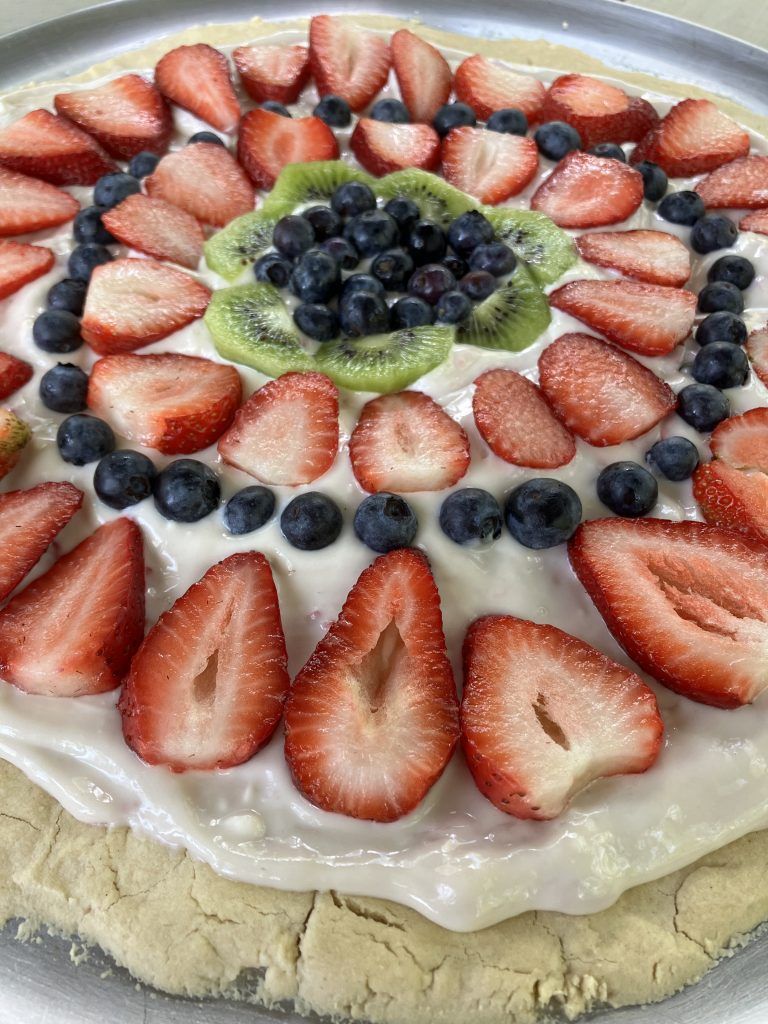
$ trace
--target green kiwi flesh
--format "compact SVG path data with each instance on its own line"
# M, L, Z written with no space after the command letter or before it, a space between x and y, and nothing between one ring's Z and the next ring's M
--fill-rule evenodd
M321 161L288 165L282 170L264 203L263 210L271 212L277 212L279 217L292 212L296 207L318 203L326 204L337 187L349 181L360 181L374 188L375 178L343 161Z
M455 332L453 327L429 325L355 339L341 338L322 345L316 354L315 369L330 377L338 386L352 390L385 393L395 392L407 387L419 378L446 360L451 348Z
M376 193L384 202L396 197L406 197L412 199L421 209L422 217L435 221L444 227L461 214L470 210L482 209L480 205L475 199L452 186L443 179L431 173L413 168L394 172L378 180L374 186Z
M509 207L488 207L483 209L484 214L493 226L498 240L506 243L527 266L537 282L541 285L553 283L577 261L577 251L572 239L545 215L536 211L522 210Z
M518 351L528 348L550 324L551 314L547 299L523 264L518 263L514 271L504 283L486 299L474 307L468 319L460 324L457 331L456 342L485 348Z
M264 208L239 216L205 243L204 251L207 265L227 281L234 281L268 249L272 248L272 238L275 225L283 214L274 212L270 213Z

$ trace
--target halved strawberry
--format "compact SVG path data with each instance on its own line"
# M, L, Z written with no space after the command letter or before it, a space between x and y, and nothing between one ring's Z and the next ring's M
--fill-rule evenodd
M373 100L386 83L391 63L390 45L383 36L359 29L342 18L323 14L311 18L309 40L312 73L320 95L333 94L344 98L355 113L361 110Z
M240 107L232 84L227 58L220 51L205 43L178 46L164 55L155 67L155 85L164 96L222 132L234 132L240 117Z
M565 121L579 132L584 150L605 142L637 142L658 123L659 117L652 105L640 97L630 96L621 89L607 82L580 74L566 74L555 79L547 92L540 117L542 121Z
M740 230L745 231L750 231L762 234L768 234L768 210L759 210L745 216L739 223Z
M754 155L735 160L713 171L695 186L695 191L699 193L707 208L729 208L762 209L768 207L768 156Z
M465 126L452 129L442 143L442 167L444 177L454 186L488 204L497 204L519 193L533 178L538 168L538 149L532 138L490 131L485 129Z
M310 77L309 48L300 45L252 44L235 48L232 56L244 87L249 96L257 102L271 100L286 104L295 103Z
M154 86L137 74L126 74L111 80L98 87L54 95L54 102L57 112L94 137L111 156L127 161L139 152L148 151L159 154L166 150L173 127L173 122L169 108L162 96Z
M244 171L224 147L210 143L198 143L168 154L162 159L153 173L145 181L147 192L151 197L164 200L186 212L201 222L221 228L235 218L254 209L254 191Z
M462 427L428 396L418 391L405 391L379 397L368 402L364 407L349 442L349 453L354 475L361 487L370 492L383 491L439 491L454 485L468 470L470 459L469 441Z
M7 398L31 379L34 371L32 366L26 362L10 354L0 351L0 400Z
M575 150L558 163L549 177L542 182L531 199L531 208L547 215L558 225L565 228L587 228L604 226L624 221L638 209L643 200L643 180L639 172L614 159L607 159Z
M480 618L470 626L463 647L464 689L461 707L462 748L479 791L501 811L523 819L548 820L557 816L577 793L597 779L622 774L641 774L655 763L665 731L654 694L636 673L613 661L581 640L552 626L500 615Z
M7 475L18 463L24 449L31 437L31 432L27 424L8 409L0 408L0 479Z
M335 459L339 443L339 408L337 388L329 378L319 373L290 372L270 381L252 395L237 413L233 424L219 440L218 451L224 461L266 483L294 486L314 481L331 467Z
M54 263L55 258L53 252L45 247L10 241L0 241L0 299L8 297L27 284L35 280L50 270Z
M532 76L522 74L477 53L463 60L455 72L454 87L457 98L472 107L480 120L487 120L494 111L504 108L516 108L522 111L530 122L539 121L546 94L546 87Z
M630 230L613 232L598 232L582 235L576 241L580 255L588 262L615 270L626 276L652 284L672 286L683 286L691 275L690 251L682 241L668 232L649 230Z
M768 475L759 471L743 471L722 460L718 459L695 469L693 480L693 493L706 522L738 532L764 543L768 542Z
M639 143L631 155L632 163L648 159L660 165L670 177L685 177L710 171L749 153L750 143L748 133L734 121L720 111L714 103L705 99L685 99L674 106L657 125Z
M242 398L241 381L235 368L203 358L174 353L144 355L111 355L98 360L92 368L88 389L88 406L126 438L167 454L187 454L201 450L216 441L231 422Z
M666 383L631 356L589 335L575 333L563 335L543 351L539 359L540 386L558 416L571 431L592 445L602 447L621 443L644 434L674 410L676 403L675 395Z
M578 319L613 342L631 351L648 356L667 355L689 335L695 319L696 297L692 292L680 289L621 280L612 281L578 280L564 285L550 294L549 299L552 306Z
M452 670L446 654L438 592L425 556L413 549L400 549L378 558L363 572L351 591L338 617L294 681L285 710L285 755L297 788L310 801L325 810L361 819L389 822L414 810L445 769L458 740L458 704Z
M119 518L100 527L13 598L0 613L0 676L30 694L65 697L79 696L109 691L119 686L143 637L145 581L142 537L139 527L129 518Z
M378 176L411 167L434 171L440 161L440 138L431 126L423 123L409 124L399 124L380 121L369 118L360 118L350 138L350 148L363 167L371 173Z
M511 464L537 468L557 468L571 461L576 451L575 440L554 414L546 398L533 382L513 370L498 369L485 372L476 379L473 400L473 412L478 431L495 454Z
M243 551L216 564L163 614L148 634L134 659L119 702L125 741L146 763L167 766L173 771L226 769L247 761L268 741L278 724L290 682L287 670L287 658L277 595L269 563L261 553Z
M439 107L446 103L451 93L452 77L450 66L438 49L408 29L400 29L393 34L391 41L392 60L402 98L413 120L419 122L431 123Z
M81 207L78 201L66 192L45 182L0 167L0 237L19 235L57 226L71 220Z
M237 146L238 159L253 183L260 188L271 188L283 167L289 164L336 159L339 155L338 143L332 130L319 118L312 116L301 118L287 118L273 112L259 108L246 114L241 121Z
M754 330L750 333L746 345L746 351L753 369L762 383L768 386L768 325Z
M202 256L205 237L199 222L192 215L164 200L140 194L134 194L103 214L102 221L111 234L125 245L161 260L167 260L195 270Z
M726 462L737 469L758 470L768 474L768 408L760 407L722 421L714 430L710 439L710 446L713 456Z
M0 601L4 600L15 588L38 561L56 536L70 520L82 505L83 493L70 483L43 483L28 489L0 494Z
M726 709L751 702L768 686L768 675L765 670L765 650L768 639L768 547L727 530L694 521L675 522L650 518L629 520L616 517L582 523L568 544L572 566L617 641L641 668L669 688L692 699Z
M149 259L122 258L95 268L89 285L81 326L82 338L100 355L131 351L164 338L202 316L210 300L211 291L186 273Z
M0 165L14 171L58 185L92 185L104 174L118 169L116 165L91 136L82 131L70 122L43 109L36 109L0 130Z

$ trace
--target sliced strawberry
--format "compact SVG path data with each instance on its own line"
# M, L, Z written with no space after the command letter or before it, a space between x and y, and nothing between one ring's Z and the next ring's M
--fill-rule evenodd
M72 697L103 692L120 686L144 633L144 565L141 529L129 518L119 518L99 528L13 598L0 614L0 676L26 692L46 696Z
M761 209L768 207L768 156L755 155L736 160L713 171L695 186L695 191L699 193L707 208L728 208Z
M768 234L768 210L761 210L749 214L740 221L739 228L743 231L750 231L762 234Z
M713 456L738 469L758 470L768 474L768 408L760 407L722 421L714 430L710 439L710 446Z
M680 289L621 280L612 281L578 280L566 284L550 294L549 299L552 306L578 319L613 342L631 351L648 356L667 355L689 335L694 322L696 307L696 297L693 293Z
M686 99L673 106L663 119L639 143L630 157L633 163L647 159L659 164L670 177L685 177L710 171L749 153L750 143L748 133L734 121L720 111L714 103L705 99Z
M119 703L126 743L148 764L165 765L175 772L229 768L249 760L270 738L279 722L290 681L287 671L287 658L277 595L269 563L260 552L242 552L218 562L159 618L134 658Z
M289 164L310 162L336 159L339 155L338 143L332 130L319 118L313 116L301 118L287 118L273 112L259 108L246 114L241 121L237 147L238 160L256 187L268 189L273 185L283 167Z
M412 167L433 171L440 162L440 138L431 126L423 123L411 124L398 124L380 121L369 118L360 118L350 138L350 148L362 166L371 173L378 176Z
M341 18L323 14L312 17L310 24L310 59L313 77L320 95L332 94L344 98L355 113L361 110L373 100L386 83L391 65L390 46L384 37L374 33L360 30Z
M565 228L587 228L604 226L624 221L638 209L643 200L643 180L639 172L614 159L607 159L575 150L558 163L549 177L544 180L531 199L531 208L546 214L558 225Z
M532 180L538 168L538 149L533 139L466 126L452 129L442 143L443 176L454 186L488 204L497 204L519 193Z
M367 402L349 441L349 453L354 474L361 487L370 492L383 491L439 491L454 485L467 471L470 460L469 442L466 433L441 407L425 394L415 391L384 395Z
M202 316L210 300L210 290L185 273L150 259L121 258L96 268L89 284L81 327L82 338L100 355L131 351L164 338Z
M165 97L219 130L227 133L235 131L240 116L240 107L232 84L227 58L218 50L205 43L179 46L163 56L155 67L155 85Z
M10 354L0 351L0 400L4 400L25 384L32 378L34 370L30 364Z
M556 78L548 90L540 116L542 121L565 121L578 131L584 150L605 142L637 142L658 123L659 117L652 105L641 97L632 97L616 86L604 81L580 74L568 74Z
M190 214L162 199L151 198L142 194L134 194L102 215L102 221L111 234L125 245L159 259L177 263L191 269L196 269L202 256L205 237L199 222Z
M602 447L621 443L644 434L674 410L676 403L675 395L666 383L631 356L589 335L575 333L563 335L543 351L539 359L540 387L563 423L574 433L592 445Z
M26 490L13 491L0 495L0 601L6 598L40 559L56 536L70 520L82 505L83 493L70 483L43 483Z
M216 227L223 227L233 219L253 209L255 200L253 188L242 168L224 147L210 143L199 143L165 155L145 184L150 197L164 200L191 215L201 222Z
M580 255L588 262L615 270L624 275L647 283L671 286L683 286L691 275L690 251L682 241L668 232L649 230L630 230L626 231L590 233L580 236L576 241Z
M116 164L111 160L94 139L70 122L43 109L37 109L0 130L0 165L14 171L58 185L93 185L103 174L117 170Z
M0 408L0 479L7 475L18 463L25 447L30 440L31 432L26 423L17 417L14 413L7 409Z
M310 77L309 48L298 45L252 44L238 47L233 52L232 56L244 87L249 96L257 102L271 100L286 104L295 103Z
M762 383L768 386L768 325L751 332L746 343L746 350L753 369Z
M384 822L396 820L415 809L445 769L458 739L458 704L451 666L446 655L438 591L425 557L414 549L399 549L379 558L365 569L349 594L339 616L294 681L285 710L285 755L297 788L316 806L351 817Z
M532 76L521 74L478 53L465 59L457 68L454 79L454 88L458 99L472 107L480 120L487 120L494 111L505 108L516 108L522 111L530 122L539 121L546 94L546 87Z
M27 284L35 280L50 270L54 263L55 258L53 252L45 247L10 241L0 241L0 299L8 297Z
M497 369L485 372L476 379L473 400L473 412L478 431L495 454L511 464L535 468L557 468L571 461L576 451L574 440L570 433L555 416L546 398L533 382L513 370Z
M462 745L469 769L480 792L503 812L524 819L548 820L561 813L573 797L596 779L615 775L643 773L654 764L661 746L664 728L653 692L636 673L610 659L582 641L552 626L501 615L481 617L470 626L463 648L464 689L461 707Z
M392 60L402 98L413 120L419 122L431 123L439 107L447 102L451 92L452 78L450 66L438 49L408 29L400 29L394 33L391 40Z
M80 208L78 201L66 192L38 179L10 171L0 166L0 237L19 235L61 225L72 219Z
M768 542L768 476L763 472L755 471L745 472L719 459L698 467L693 477L693 493L705 520L714 525L736 531L763 543Z
M127 74L111 80L98 87L54 95L54 102L57 112L94 137L112 157L128 161L140 151L149 151L160 155L167 148L173 127L171 113L163 97L153 85L137 74Z
M266 384L252 395L237 413L233 424L219 440L218 451L224 461L266 483L294 486L314 481L331 467L335 459L339 443L339 408L337 388L329 378L319 373L289 372Z

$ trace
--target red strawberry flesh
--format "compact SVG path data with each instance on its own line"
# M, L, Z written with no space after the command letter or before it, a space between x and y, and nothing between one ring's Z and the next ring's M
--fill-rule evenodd
M360 118L350 138L350 148L362 166L372 174L379 176L412 167L433 171L440 162L440 140L435 130L427 124L398 124L380 121L369 118Z
M450 184L488 204L497 204L521 192L532 180L538 168L538 150L533 139L466 126L452 129L442 143L442 163L443 175Z
M254 185L260 188L271 188L283 167L289 164L336 159L339 155L338 143L331 129L318 117L287 118L273 112L259 108L251 111L243 117L240 126L237 151L238 159Z
M541 121L565 121L579 132L583 150L605 142L637 142L658 123L658 115L650 103L639 97L630 97L621 89L607 82L580 74L569 74L558 77L549 88L541 113Z
M311 18L310 25L310 59L313 76L319 95L334 94L346 100L354 112L359 112L373 100L386 83L391 65L391 52L387 39L375 33L360 30L341 18L323 14Z
M128 197L115 207L102 214L102 222L109 232L125 245L158 259L177 263L190 269L196 269L203 254L204 233L198 221L190 214L163 200L136 193Z
M665 116L639 143L631 155L632 163L648 160L659 164L670 177L684 177L707 172L748 154L750 145L748 133L729 117L721 112L714 103L705 99L685 99L674 106Z
M583 259L596 265L613 269L626 276L651 284L671 286L683 286L690 276L691 266L689 250L677 237L667 232L650 230L630 230L613 232L594 232L580 236L576 241L579 252Z
M456 70L454 84L457 99L471 106L480 120L487 120L494 111L510 107L520 109L531 123L539 120L546 93L544 85L532 76L522 74L481 55L475 54L465 59Z
M449 64L438 49L408 29L400 29L392 35L391 45L393 64L402 98L413 120L430 124L439 108L448 101L451 92L452 76Z
M583 152L572 152L557 164L550 176L543 181L531 199L531 208L547 215L559 226L565 228L586 228L610 225L626 220L639 208L643 200L643 178L638 172L617 160L603 158Z
M146 190L151 197L161 199L183 210L201 222L216 227L223 227L231 220L252 210L254 206L254 191L244 171L224 147L210 143L197 143L166 155L146 181Z
M32 111L0 130L0 164L10 170L41 179L55 185L92 185L104 174L117 170L117 166L101 148L94 139L67 120L56 116L43 108Z
M758 471L743 471L722 460L718 459L710 463L698 466L693 479L693 493L706 522L738 532L759 541L768 542L768 475Z
M0 299L6 298L49 271L52 267L55 259L52 251L45 247L10 241L0 241Z
M71 220L80 208L78 201L66 192L46 182L0 167L0 237L18 235L58 226Z
M4 400L29 381L33 375L33 367L24 361L8 353L0 352L0 400Z
M164 96L222 132L232 132L236 128L240 115L240 107L232 85L227 59L222 52L204 43L177 47L166 54L155 67L155 84Z
M695 188L708 209L723 208L761 209L768 207L768 156L754 155L735 160L713 171L697 184Z
M307 82L310 74L308 47L300 45L254 44L235 48L232 55L244 87L250 97L257 102L271 100L285 104L295 103Z

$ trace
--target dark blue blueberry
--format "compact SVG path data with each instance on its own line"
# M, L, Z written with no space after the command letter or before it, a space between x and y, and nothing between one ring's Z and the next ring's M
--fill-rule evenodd
M100 177L95 185L93 195L94 205L105 208L111 208L117 205L129 196L139 193L141 189L140 182L131 175L123 172L113 172Z
M80 281L89 282L93 272L97 267L113 260L113 254L104 246L94 243L85 243L74 248L68 259L68 271L70 278Z
M320 242L341 234L343 224L341 216L329 206L317 205L304 210L301 215L312 226L315 239Z
M473 308L469 299L462 291L452 290L444 293L440 298L435 308L437 323L458 324L469 317Z
M409 547L414 540L418 527L418 520L410 505L401 496L386 492L379 492L370 495L363 500L356 511L353 524L355 534L370 549L378 553L383 554L399 548Z
M212 512L220 503L220 485L215 473L206 464L194 459L184 458L172 462L159 473L154 484L154 500L156 508L163 517L170 520L189 523L198 521Z
M188 140L187 144L205 143L218 145L226 148L226 144L224 140L214 133L206 130L202 130L192 135Z
M383 208L396 222L403 236L407 236L410 230L416 222L421 216L419 207L413 200L408 197L402 196L396 196L388 201Z
M727 342L738 345L743 345L747 338L747 329L743 320L735 314L726 310L712 313L703 319L696 330L695 339L700 346L708 345L714 342Z
M376 209L359 214L348 221L344 229L344 237L353 244L358 252L366 258L391 248L397 244L399 237L399 230L396 222L386 211Z
M443 259L443 264L454 276L457 280L465 275L468 271L469 267L465 260L450 251Z
M648 451L645 457L648 464L655 468L665 477L674 482L680 482L691 477L699 463L699 455L697 447L687 438L680 436L672 436L657 441Z
M77 316L82 315L87 289L86 282L70 279L65 279L52 286L47 295L47 303L49 308L67 311Z
M371 264L371 272L382 284L386 290L402 292L406 290L406 284L414 269L414 264L410 255L402 249L396 249L382 253L375 257Z
M656 202L662 199L666 192L668 185L668 177L661 167L657 164L651 161L641 161L634 165L636 170L640 172L643 178L644 188L644 197L651 202Z
M456 288L456 281L451 272L443 264L427 264L415 270L408 282L408 290L410 294L422 299L426 302L435 305L443 294Z
M627 163L627 158L625 152L619 145L609 142L604 142L595 145L588 150L588 153L603 158L615 159L623 163Z
M475 248L469 259L469 266L472 271L485 271L496 277L504 276L512 272L516 265L516 257L514 253L508 246L501 242L492 242L487 244L483 244Z
M717 259L709 269L707 276L708 282L726 282L731 284L743 291L751 285L755 276L755 269L751 262L746 258L736 255L726 255Z
M418 327L428 325L434 322L435 313L434 308L422 299L410 295L398 299L392 306L390 310L390 323L393 330Z
M699 292L697 309L701 312L708 313L726 311L736 314L741 314L744 309L744 301L741 291L734 285L727 282L718 281L707 285Z
M269 252L260 257L254 264L254 274L257 281L271 284L278 288L283 288L288 285L294 266L292 261L277 252Z
M297 496L283 510L280 520L281 530L288 542L300 550L317 550L327 547L337 539L342 529L343 521L340 509L330 498L320 492L310 491Z
M73 235L76 243L96 243L103 245L115 243L117 239L107 230L102 221L102 213L107 212L105 208L97 206L91 206L80 210L73 221Z
M32 331L34 343L43 351L54 353L66 353L74 351L82 345L82 339L80 335L80 322L75 315L67 311L59 309L53 309L42 312L35 320Z
M223 521L226 528L232 535L240 535L249 533L259 529L267 523L274 513L275 505L275 496L268 488L258 485L244 487L228 500L223 510Z
M693 226L690 238L690 243L693 249L700 254L704 254L734 245L738 236L738 230L735 224L726 216L717 214L704 214Z
M275 100L267 100L260 104L261 109L288 118L292 117L291 113L285 105Z
M728 398L719 390L709 385L703 384L692 384L683 388L678 394L678 415L691 426L703 433L707 433L713 430L716 426L730 415L730 404Z
M354 292L361 291L371 292L384 298L385 294L385 289L381 282L370 274L360 273L352 275L345 280L342 285L340 296L341 302Z
M448 230L448 240L455 254L466 259L477 246L491 243L495 236L494 228L484 215L478 211L471 210L462 214L451 223Z
M412 227L408 235L407 247L416 265L439 262L445 256L447 249L447 242L445 233L439 224L427 219L420 219Z
M348 337L357 338L384 333L389 329L389 310L383 298L373 292L355 291L342 299L340 303L340 321L342 332Z
M296 215L287 215L277 221L273 233L273 244L280 253L290 258L296 258L311 248L315 242L315 233L311 223L302 216Z
M339 265L341 269L348 270L354 269L359 264L359 255L351 242L340 236L325 239L318 248L331 256Z
M477 117L475 112L471 107L464 103L458 101L450 103L446 103L438 109L433 119L433 127L442 138L451 130L456 127L467 126L475 126L477 122Z
M331 127L340 128L348 127L351 122L351 109L348 102L341 97L329 94L322 97L313 110L313 115L319 118Z
M565 157L569 152L580 149L582 145L582 140L577 130L567 123L560 121L552 121L539 125L534 134L534 139L539 150L545 157L554 161L558 161Z
M746 353L742 347L723 341L716 341L702 348L697 352L692 369L692 375L696 381L721 389L743 386L749 377L749 363Z
M320 342L331 341L339 335L339 320L336 312L327 305L319 303L303 303L296 307L293 314L294 321L300 330L309 337Z
M121 510L136 504L152 495L154 482L157 474L154 464L146 455L132 450L119 450L107 454L99 461L94 474L94 489L102 502L113 509Z
M115 448L115 438L112 430L108 424L102 420L85 414L76 414L70 416L60 424L57 433L57 444L60 456L67 462L79 466L101 459Z
M492 113L487 122L486 128L492 131L523 136L528 132L528 120L523 111L516 108L502 108Z
M372 119L384 122L406 124L411 123L411 115L404 103L400 100L392 98L383 98L374 103L369 115Z
M527 481L513 489L506 499L504 513L506 524L513 537L527 548L542 549L565 543L574 533L582 518L582 507L579 497L571 487L561 481L549 478L540 478Z
M653 475L643 467L633 461L621 461L606 466L597 477L597 494L600 501L618 516L632 518L640 517L649 513L655 505L658 497L658 484Z
M705 207L703 201L698 193L690 190L683 190L678 192L674 192L664 197L657 208L659 216L671 223L687 226L693 226L705 213Z
M502 513L497 500L487 491L477 488L464 488L453 492L443 501L439 514L440 527L451 540L460 545L483 546L489 545L501 536L502 526Z
M331 197L331 206L338 214L344 217L351 217L376 208L376 197L371 188L363 182L353 180L342 184L334 192Z
M474 302L480 302L487 298L495 291L497 284L496 279L488 271L477 270L468 272L458 283L459 289L463 292Z
M338 293L340 283L340 269L338 263L327 253L320 250L311 250L303 254L294 268L290 281L290 289L303 303L325 303Z
M83 411L87 406L88 375L78 366L66 363L59 363L44 374L40 381L39 392L41 400L46 407L52 411L69 414Z
M140 180L148 176L154 172L160 160L159 156L153 153L146 151L142 151L131 158L128 167L128 173L133 177Z

